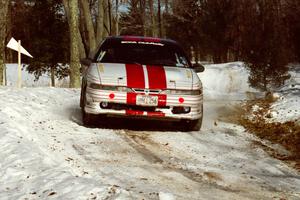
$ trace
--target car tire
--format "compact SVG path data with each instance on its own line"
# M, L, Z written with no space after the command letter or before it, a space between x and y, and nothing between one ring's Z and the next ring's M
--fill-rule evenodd
M202 123L202 116L200 119L194 120L187 120L183 121L183 126L182 124L183 131L199 131L201 129Z
M82 115L82 119L83 125L89 127L93 125L95 121L95 118L96 116L92 114L86 113L84 107L85 109L86 101L86 91L84 86L84 90L83 88L81 95L82 103L81 101L82 106L81 107Z
M92 114L86 113L83 109L82 113L82 117L83 125L89 127L94 125L95 120L95 116Z
M201 119L191 121L189 128L190 131L199 131L201 129L202 123L202 118L199 118Z
M86 87L83 80L82 81L81 87L80 100L80 107L83 108L84 106L84 98L86 90Z

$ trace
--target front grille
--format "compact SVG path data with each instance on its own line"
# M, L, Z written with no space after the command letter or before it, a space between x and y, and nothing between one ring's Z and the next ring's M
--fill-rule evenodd
M132 89L135 93L139 93L154 94L160 94L162 90L156 89L157 90L153 89L144 89L136 88L132 88Z
M102 109L106 109L121 110L129 110L142 111L153 112L155 111L157 107L148 107L144 106L132 105L116 103L107 103L107 106L103 107L103 105L102 107L100 102L100 105ZM166 106L167 107L159 107L162 108L170 108Z

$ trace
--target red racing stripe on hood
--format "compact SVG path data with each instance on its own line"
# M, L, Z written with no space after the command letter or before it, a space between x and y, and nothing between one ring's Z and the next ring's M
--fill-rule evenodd
M167 88L166 75L164 67L160 66L147 66L148 77L149 81L149 88L152 89L165 89Z
M145 82L144 73L142 65L132 64L128 64L124 65L126 66L127 86L129 87L132 88L145 88Z

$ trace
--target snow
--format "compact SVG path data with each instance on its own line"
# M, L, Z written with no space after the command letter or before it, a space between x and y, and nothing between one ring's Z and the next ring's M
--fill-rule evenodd
M297 92L291 93L287 95L282 95L271 107L270 114L271 112L271 117L272 117L270 121L280 122L293 121L298 121L299 124L300 122L300 90Z
M26 69L27 65L23 63L22 68L22 86L25 87L44 87L51 86L51 79L49 75L47 74L42 74L38 80L35 80L35 76L27 71ZM18 65L14 63L10 64L6 64L6 72L7 86L16 86L17 84ZM64 87L68 86L68 79L66 78L61 80L56 79L56 86L59 87Z
M175 198L172 194L168 193L160 192L159 195L159 200L175 200Z
M285 85L276 91L275 95L277 99L272 105L270 111L271 115L271 119L268 119L269 121L276 122L297 121L300 125L300 65L291 65L290 68L289 72L291 76L291 78L290 79L286 81Z
M163 127L166 123L156 122L125 121L114 119L106 120L107 126L102 127L88 128L81 125L81 115L79 105L80 89L74 89L43 87L25 88L19 89L12 87L0 87L0 199L125 199L157 199L161 200L180 199L300 199L300 176L298 172L277 159L271 158L267 153L254 143L258 139L247 133L241 126L220 120L219 114L230 115L231 109L238 102L246 98L245 91L252 91L247 85L246 73L239 62L229 64L206 66L207 71L202 74L205 93L207 97L204 103L204 118L203 127L200 132L179 132L175 130L161 130L157 128L153 130L148 130L144 127ZM241 76L231 76L236 73Z
M206 99L224 99L238 100L247 99L250 95L254 95L257 91L249 86L248 81L249 71L245 67L243 62L233 62L235 63L217 64L212 64L204 65L206 70L202 73L198 73L199 76L203 83L204 95Z

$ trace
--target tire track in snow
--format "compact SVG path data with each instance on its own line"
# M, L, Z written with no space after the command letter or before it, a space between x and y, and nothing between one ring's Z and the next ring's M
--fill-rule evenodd
M184 168L177 163L171 162L171 156L168 157L166 161L149 148L149 145L162 151L167 151L164 147L158 143L154 142L151 138L149 138L150 135L145 132L136 132L128 130L114 132L118 135L128 144L147 160L151 164L158 164L166 171L170 172L172 171L180 174L191 181L201 185L201 187L213 187L216 189L222 190L228 192L235 193L242 192L239 190L235 190L225 186L219 185L216 181L223 179L217 175L208 172L203 175L194 171L189 170ZM207 181L205 177L209 179Z

